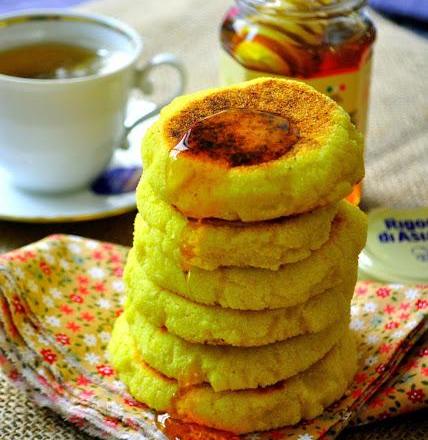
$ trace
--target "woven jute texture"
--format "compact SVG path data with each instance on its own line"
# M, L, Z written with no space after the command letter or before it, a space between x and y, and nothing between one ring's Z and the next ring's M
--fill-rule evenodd
M389 22L374 14L379 33L376 47L372 88L369 133L366 156L367 174L365 182L363 206L367 208L378 206L428 206L428 108L426 79L428 75L428 42L420 37ZM218 75L217 63L219 50L218 37L218 25L231 0L208 1L204 0L100 0L86 5L80 9L112 15L123 20L137 28L145 38L145 59L157 52L168 51L180 56L189 69L189 91L216 85ZM0 440L30 439L35 440L81 440L90 438L78 432L51 412L38 408L0 378ZM127 245L131 244L133 213L116 218L73 225L28 225L0 222L0 253L31 242L54 232L72 233ZM428 418L426 414L414 414L402 418L347 431L341 435L340 440L412 440L428 438Z

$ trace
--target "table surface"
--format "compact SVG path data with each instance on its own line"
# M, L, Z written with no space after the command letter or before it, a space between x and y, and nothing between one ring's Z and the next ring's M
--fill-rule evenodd
M369 120L369 133L366 148L366 176L362 206L366 209L378 206L399 206L403 207L428 206L428 103L426 97L426 78L428 74L428 41L387 21L378 15L373 14L378 30L378 37L376 45ZM216 85L219 47L218 38L218 25L231 0L206 1L202 0L148 0L137 2L130 0L99 0L84 5L79 9L112 15L133 25L144 37L146 59L157 52L168 51L179 55L189 69L189 91ZM21 437L27 439L82 439L87 438L49 412L38 408L9 386L0 378L0 437L5 440ZM24 224L0 221L0 253L32 242L52 233L69 233L127 245L131 244L134 212L121 216L95 221L71 224ZM420 439L428 437L428 423L426 415L416 414L399 419L347 431L340 438L344 440L369 439Z

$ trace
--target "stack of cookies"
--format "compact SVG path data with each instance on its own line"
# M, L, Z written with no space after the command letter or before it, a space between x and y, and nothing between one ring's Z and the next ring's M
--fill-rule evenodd
M165 108L144 139L143 146L144 174L137 191L138 213L135 224L134 242L125 270L127 300L124 314L116 322L109 348L113 364L134 397L159 411L166 411L179 419L237 433L272 429L317 416L346 391L357 367L355 343L348 327L350 303L357 275L357 260L366 238L366 218L359 209L343 200L364 174L362 140L346 113L333 101L300 82L275 79L259 79L230 87L205 91L179 98Z

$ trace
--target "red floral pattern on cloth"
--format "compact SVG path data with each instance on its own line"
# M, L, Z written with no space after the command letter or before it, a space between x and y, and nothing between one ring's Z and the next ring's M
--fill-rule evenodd
M373 398L361 409L354 423L365 423L390 417L399 414L403 414L428 407L428 332L419 339L419 340L396 369L392 378L381 387Z
M132 398L118 379L106 356L106 350L115 318L121 314L124 297L124 287L121 277L128 248L73 236L56 235L0 257L0 367L8 379L38 403L54 410L79 428L101 438L162 439L157 414ZM334 438L349 422L364 423L428 406L428 342L420 337L426 330L428 286L381 285L370 282L358 282L351 308L351 327L357 336L359 346L360 368L350 388L344 397L329 408L318 418L268 433L255 433L241 437L247 440L288 439L309 440ZM204 428L192 426L193 438L207 438ZM209 432L210 438L224 439L224 434Z

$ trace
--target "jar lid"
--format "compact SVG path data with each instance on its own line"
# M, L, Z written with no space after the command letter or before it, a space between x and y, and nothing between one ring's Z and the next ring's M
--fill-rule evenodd
M368 237L366 246L360 255L359 262L359 268L370 277L383 281L406 283L424 283L428 281L428 207L407 210L382 208L371 211L368 216Z

